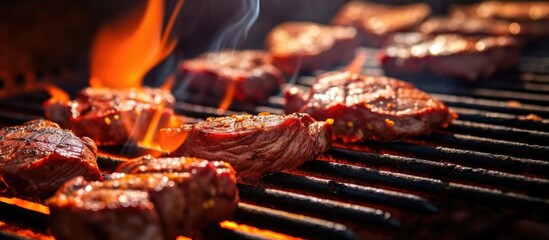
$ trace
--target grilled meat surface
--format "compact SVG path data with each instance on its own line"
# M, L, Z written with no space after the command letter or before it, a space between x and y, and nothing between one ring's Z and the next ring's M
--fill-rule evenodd
M422 33L429 34L450 34L448 33L462 34L472 36L507 36L518 35L519 31L514 30L510 22L501 20L476 18L459 17L455 16L456 17L434 17L427 20L418 27L417 30Z
M56 238L63 239L79 239L84 236L93 239L174 239L178 236L183 235L189 236L208 223L218 222L229 217L236 208L238 197L234 172L228 164L218 162L214 164L202 159L156 158L149 157L124 164L119 169L133 173L115 173L109 176L107 180L99 182L88 182L79 177L67 183L51 198L47 202L51 212L51 229ZM157 168L148 168L152 162L157 163L166 162L157 166L176 166L170 162L179 163L179 168L161 170Z
M127 143L135 142L143 138L150 123L157 111L161 111L161 115L159 123L159 128L167 125L173 113L173 105L175 101L174 97L167 91L160 89L144 87L139 89L124 89L90 88L83 89L79 94L76 99L67 103L51 102L46 104L46 117L51 120L59 123L63 126L72 130L76 135L89 137L95 141L99 146L110 145L123 145Z
M410 75L427 73L433 75L461 78L469 80L475 80L481 78L487 78L493 75L495 72L516 67L519 60L519 48L516 40L510 37L505 36L476 38L453 34L425 35L418 33L403 33L394 35L379 55L379 60L386 74L391 75Z
M170 151L172 156L192 156L217 161L225 161L230 163L235 169L239 178L258 178L265 174L279 171L298 166L328 150L331 144L331 128L326 122L318 122L306 114L275 115L267 114L259 115L236 115L229 117L209 118L204 122L175 128L161 129L161 148Z
M452 117L450 112L444 104L408 83L387 77L369 77L348 72L329 72L318 77L307 97L298 88L292 88L285 92L286 102L286 112L304 112L319 120L334 119L332 139L340 139L344 142L359 142L364 140L385 141L396 141L408 136L422 135L430 133L433 128L444 127L450 123Z
M411 30L418 25L431 14L431 10L427 4L423 3L412 4L403 6L393 6L361 1L350 1L342 7L332 20L332 24L355 27L358 31L361 37L362 45L374 47L381 47L387 38L393 33L407 31Z
M545 1L536 1L530 2L526 1L520 2L487 1L485 2L468 5L462 5L454 6L450 11L450 15L453 17L464 18L495 19L508 22L510 29L513 33L526 38L526 40L531 40L549 36L549 30L547 26L549 23L549 2Z
M338 64L345 63L353 57L358 43L357 33L355 29L351 27L337 26L329 26L308 22L286 22L275 27L266 37L266 47L272 56L273 60L273 64L287 74L293 74L299 71L308 71L326 68L330 68Z
M102 179L96 160L97 154L97 148L93 141L87 137L79 138L69 131L62 129L55 123L45 120L33 120L19 126L7 127L0 129L0 195L4 197L16 197L39 202L50 196L66 181L79 175L89 180L98 180Z
M283 74L280 70L272 65L272 59L268 53L260 50L245 50L241 51L233 50L224 51L204 54L196 58L182 61L179 65L178 79L180 80L179 90L175 88L178 97L180 96L185 101L218 106L226 97L234 101L242 104L255 104L265 102L267 97L276 90L285 82Z

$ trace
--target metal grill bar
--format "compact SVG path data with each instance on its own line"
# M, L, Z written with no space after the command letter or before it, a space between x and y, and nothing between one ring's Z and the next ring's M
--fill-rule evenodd
M528 120L526 116L521 116L510 114L498 113L494 112L490 112L482 110L453 107L450 109L455 112L459 115L459 120L465 120L474 122L491 124L532 130L549 129L549 120L545 119L535 120Z
M252 205L245 203L239 203L238 208L233 216L238 222L255 226L260 228L271 229L275 231L287 233L296 236L309 239L347 239L349 240L358 239L355 233L354 233L341 224L316 218L309 217L278 210L271 209Z
M443 134L434 132L427 137L423 136L408 138L403 141L407 142L425 144L436 145L441 146L439 145L489 152L499 154L505 154L519 157L532 158L541 160L545 160L549 151L549 147L545 146L533 145L517 142L513 142L480 137L460 134Z
M385 153L396 155L412 156L424 158L433 161L448 162L462 164L469 166L484 167L501 170L507 172L523 174L525 173L542 176L549 177L549 162L537 160L513 157L508 155L492 154L481 152L452 148L433 146L429 146L401 142L397 143L386 144L382 143L369 143L361 145L362 151ZM335 148L346 148L346 146L336 143Z
M280 173L267 176L260 179L259 185L267 187L291 189L291 191L305 192L317 196L326 196L335 199L344 200L348 200L359 203L368 204L374 204L377 206L385 207L389 206L395 209L426 213L434 213L438 211L438 208L424 198L410 194L353 184L344 183L307 176L302 176L289 173Z
M278 209L310 215L321 215L325 218L346 220L364 224L364 226L381 227L393 229L399 227L400 223L389 215L390 214L381 210L330 200L273 189L256 187L244 184L238 185L241 198L245 202L250 202L260 205L264 205Z
M481 203L488 204L492 206L504 206L532 214L544 214L549 212L549 200L532 197L521 194L509 193L491 189L466 185L443 181L436 179L422 177L385 171L330 162L318 161L312 161L301 166L295 169L295 171L314 176L327 177L331 179L358 184L371 184L385 186L402 190L406 189L413 192L420 192L435 197L446 196L450 195L459 199L472 201L476 203Z
M421 159L390 155L381 155L363 152L359 152L336 148L330 151L330 155L350 161L359 163L364 166L371 167L376 167L398 172L415 174L423 176L432 177L463 182L473 181L481 185L494 186L517 192L525 192L533 195L544 196L548 195L549 184L549 180L537 178L528 177L480 168L473 168L447 163L435 162Z
M466 121L458 120L454 120L448 128L442 131L451 131L449 132L468 134L504 140L513 141L520 138L521 142L537 145L545 142L549 142L549 133L545 132L531 130L527 130L507 127L489 124L478 123Z

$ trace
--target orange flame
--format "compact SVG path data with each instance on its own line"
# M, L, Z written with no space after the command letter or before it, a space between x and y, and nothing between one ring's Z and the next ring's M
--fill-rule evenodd
M232 103L234 96L236 87L236 83L235 82L231 80L227 85L227 90L226 88L225 94L223 98L218 107L221 113L225 112L230 106Z
M168 55L174 48L176 44L175 40L169 36L174 21L184 1L179 0L175 7L164 32L162 32L163 15L164 4L163 0L148 0L144 12L136 10L132 11L128 16L101 28L96 36L92 47L90 73L91 73L90 86L95 87L124 88L137 88L141 86L143 78L148 71Z
M68 93L63 90L62 89L50 84L46 83L43 83L34 87L45 90L46 91L50 94L50 99L46 102L53 103L58 103L65 104L69 102L70 100Z
M260 229L250 226L230 221L224 221L220 223L220 226L226 229L239 231L249 233L256 235L258 235L263 238L265 239L282 240L298 240L301 238L298 238L279 233L267 230L264 230Z
M351 63L346 67L345 71L348 72L356 74L360 73L360 71L362 68L366 60L366 52L364 51L359 51Z

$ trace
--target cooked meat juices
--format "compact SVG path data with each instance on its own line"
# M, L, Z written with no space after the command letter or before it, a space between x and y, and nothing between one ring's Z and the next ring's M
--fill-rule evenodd
M44 120L33 120L19 126L7 127L0 129L0 195L4 197L15 197L40 202L51 195L66 181L79 175L89 180L98 180L102 179L96 160L97 154L97 148L93 141L87 137L79 138L68 130L61 129L57 124Z
M515 39L506 36L477 38L453 34L425 35L418 33L403 33L394 35L391 40L382 50L379 55L379 60L386 74L391 75L400 75L421 74L426 73L440 76L461 78L469 80L475 80L481 78L488 78L495 72L515 67L518 63L519 59L519 48Z
M412 4L403 6L392 6L360 1L351 1L344 5L332 20L332 24L347 26L352 26L356 28L361 36L362 45L376 47L381 47L387 38L392 34L398 32L409 31L418 25L432 13L428 5L423 3Z
M266 114L258 115L235 115L230 117L210 118L203 122L191 125L185 125L179 128L162 129L160 143L162 148L170 151L172 156L190 156L202 158L214 161L227 161L235 168L238 177L258 178L265 174L279 171L285 169L296 167L328 150L331 143L331 130L329 124L325 122L318 122L306 114L274 115Z
M159 123L159 127L165 127L173 114L173 105L175 101L174 97L167 91L160 89L144 87L139 89L118 89L96 88L87 88L81 91L75 100L71 101L67 104L63 103L51 103L46 105L46 117L49 119L59 123L63 126L69 128L78 136L86 136L92 139L99 145L123 145L127 143L135 142L143 138L150 123L154 115L158 111L162 112Z
M273 64L287 74L293 74L299 71L308 71L326 68L331 68L338 64L342 64L348 61L354 56L356 47L358 46L357 32L353 27L335 26L329 26L308 22L286 22L275 27L266 37L266 47L272 56L273 60Z
M444 104L408 83L387 77L369 77L348 72L330 72L318 77L307 97L296 88L289 89L286 93L286 112L304 112L319 120L333 119L333 139L340 139L344 142L359 142L364 140L385 141L392 141L399 140L405 137L431 133L432 128L445 127L451 122L452 117L450 112Z
M204 54L194 59L182 61L179 65L178 79L180 80L183 91L176 94L186 101L218 106L228 96L232 101L239 102L243 104L252 104L264 102L268 96L279 89L279 86L285 82L283 74L280 70L272 65L272 60L270 56L267 52L256 50L230 51L224 51ZM232 97L227 95L232 93Z
M164 162L178 162L182 168L150 173L145 173L140 170L136 173L127 174L115 173L109 176L107 180L100 182L91 182L76 178L67 183L51 198L47 202L51 212L51 231L57 239L174 239L178 236L183 235L189 236L208 223L218 222L228 218L236 208L238 200L238 196L234 171L227 163L211 163L203 159L147 158L126 164L122 169L133 169L125 167L129 164L139 169L138 165L147 161Z
M459 5L452 8L449 14L454 17L469 18L492 19L503 20L508 22L510 31L517 35L526 37L528 39L535 39L549 36L549 29L546 27L549 23L549 2L545 1L521 2L512 2L486 1L486 2L468 5Z

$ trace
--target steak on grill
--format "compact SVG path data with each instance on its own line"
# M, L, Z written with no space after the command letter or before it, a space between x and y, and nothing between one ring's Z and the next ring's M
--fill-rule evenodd
M89 180L98 180L102 179L96 160L97 154L97 147L91 139L85 137L79 138L68 130L61 129L57 124L46 120L33 120L19 126L7 127L0 129L0 195L4 197L16 197L39 202L50 196L66 181L79 175Z
M304 112L319 120L333 119L333 139L340 139L344 142L357 142L365 140L384 141L396 141L408 136L412 136L431 133L432 128L445 127L451 122L452 116L449 110L444 104L408 83L387 77L370 77L343 71L341 72L329 72L318 77L307 97L297 88L290 88L285 92L286 104L286 112Z
M218 163L218 167L204 160L195 160L183 163L184 167L170 173L166 172L129 174L115 173L109 176L108 180L100 182L87 182L81 178L77 178L68 183L51 198L47 202L51 212L51 230L58 239L79 239L84 236L93 239L173 239L181 235L191 236L199 229L207 224L221 221L228 218L236 208L238 200L238 195L233 170L228 164ZM172 159L154 159L154 161L180 161L173 157Z
M535 39L549 36L549 30L547 26L549 23L549 2L545 1L519 2L486 1L486 2L468 5L460 5L452 7L449 14L454 17L469 18L492 19L504 20L510 23L510 30L516 34L524 36L528 39Z
M418 33L404 33L394 35L388 43L382 50L379 55L379 60L386 74L391 75L410 75L427 73L433 75L461 78L469 80L475 80L481 78L488 78L495 72L516 67L519 60L519 48L517 42L514 38L505 36L476 38L453 34L425 35Z
M308 71L325 68L330 68L338 64L346 63L354 56L355 50L358 45L357 31L352 27L336 26L329 26L308 22L286 22L275 27L266 37L266 47L272 56L274 65L281 69L285 74L293 74L299 71Z
M225 161L231 164L235 169L239 178L258 178L265 174L279 171L285 169L296 167L328 150L331 144L331 128L326 122L318 122L306 114L275 115L267 114L258 115L234 115L230 117L208 118L205 122L184 125L179 128L162 129L160 133L161 137L160 144L163 149L170 151L170 156L189 156L202 158L214 161Z
M423 3L412 4L403 6L392 6L360 1L351 1L344 5L332 20L332 24L347 26L352 26L356 28L361 36L362 44L368 46L377 47L381 47L387 38L392 34L398 32L409 31L418 25L431 14L431 10L427 4Z
M511 23L506 21L491 19L471 18L452 16L454 17L434 17L427 20L418 27L417 30L422 33L435 35L438 34L446 34L451 33L462 34L470 36L510 36L520 34L512 30ZM522 35L525 32L521 32Z
M99 145L121 145L136 142L143 138L150 123L157 111L161 112L158 128L167 126L173 115L173 105L175 101L174 97L167 91L161 89L144 87L139 89L119 89L97 88L86 88L79 93L76 99L67 103L51 102L46 104L45 109L45 113L47 118L59 123L64 127L70 128L77 136L86 136L92 139Z
M177 96L185 101L211 105L219 105L226 97L243 105L252 103L255 104L264 102L269 95L278 89L285 82L283 74L280 70L272 65L272 60L269 54L259 50L227 51L203 54L197 58L183 61L179 65L178 79L180 80L179 91L176 87Z

